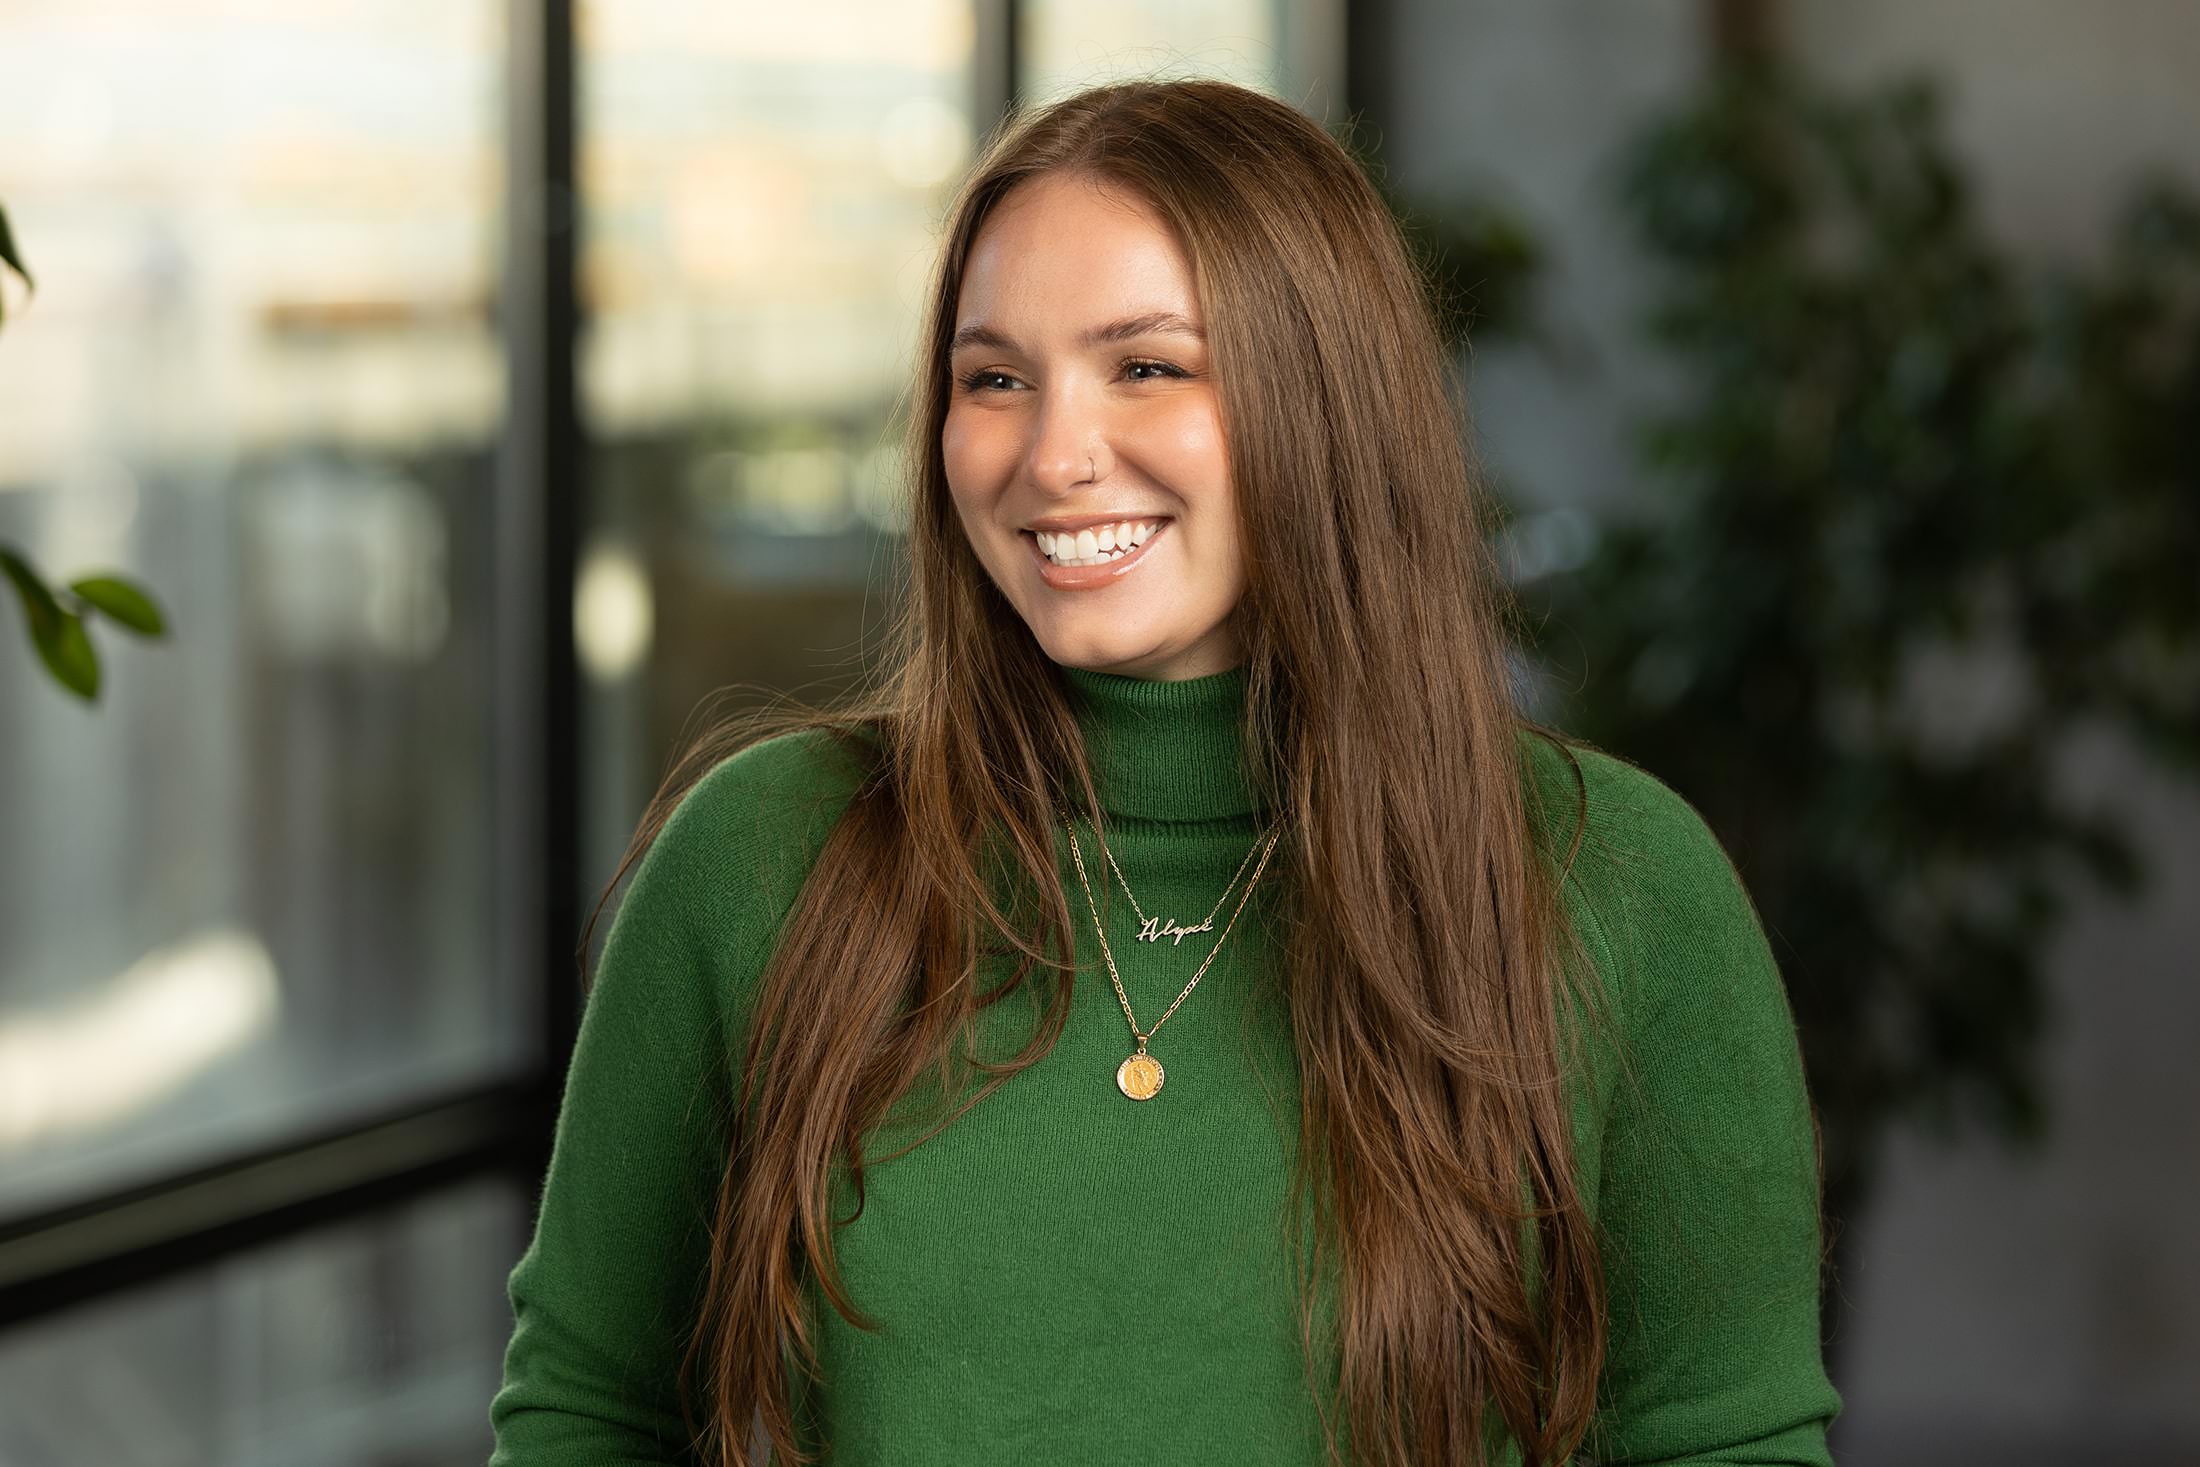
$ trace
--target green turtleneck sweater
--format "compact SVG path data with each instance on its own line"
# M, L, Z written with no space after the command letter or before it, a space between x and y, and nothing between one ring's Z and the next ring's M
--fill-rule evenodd
M880 1331L858 1330L811 1289L825 1377L797 1409L840 1467L1014 1464L1317 1464L1324 1459L1298 1333L1285 1210L1298 1123L1296 1065L1260 890L1195 990L1150 1040L1167 1078L1155 1099L1130 1101L1114 1080L1133 1039L1088 931L1080 933L1071 1015L1055 1049L924 1145L866 1169L862 1215L836 1234L843 1280ZM1757 917L1724 852L1693 809L1660 781L1618 759L1582 750L1590 826L1565 894L1611 995L1636 1083L1613 1085L1617 1056L1605 1047L1571 1080L1579 1177L1600 1229L1612 1325L1597 1428L1581 1461L1828 1464L1824 1430L1842 1404L1821 1366L1813 1135L1791 1012ZM723 760L682 801L636 870L610 928L572 1057L532 1241L507 1279L515 1321L491 1414L495 1467L593 1467L691 1461L675 1391L679 1358L706 1265L705 1229L726 1143L713 1120L736 1085L746 1009L774 939L856 775L822 735L792 733ZM1178 683L1067 669L1118 864L1144 910L1196 926L1266 827L1247 789L1238 729L1245 679L1239 668ZM1142 1027L1151 1027L1212 947L1212 935L1141 944L1129 902L1103 906L1120 976ZM1572 768L1540 738L1527 740L1530 774L1562 824L1574 809ZM985 1011L985 1039L1004 1056L1026 1039L1036 1008L1005 1002ZM1115 877L1080 831L1095 896ZM1066 836L1059 838L1073 914L1086 914Z

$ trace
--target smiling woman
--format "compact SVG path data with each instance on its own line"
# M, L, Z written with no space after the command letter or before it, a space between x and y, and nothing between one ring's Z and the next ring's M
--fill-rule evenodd
M989 215L965 259L951 360L956 383L939 436L945 472L964 532L993 582L1055 663L1169 682L1206 675L1240 664L1244 655L1233 617L1246 589L1221 416L1191 263L1164 219L1132 192L1085 175L1039 176L1008 195ZM1129 549L1117 548L1120 525L1130 525ZM1052 540L1061 531L1077 532L1063 551ZM1171 526L1166 536L1145 529L1158 522Z
M518 1322L494 1410L500 1465L782 1460L872 1464L1385 1464L1826 1463L1825 1426L1840 1407L1818 1354L1818 1168L1794 1025L1751 900L1697 812L1647 773L1527 720L1512 702L1504 605L1430 307L1394 222L1347 151L1288 104L1220 81L1099 87L1012 120L959 191L928 303L908 431L910 591L879 686L836 708L746 715L705 735L666 781L626 856L637 867L588 999L534 1241L509 1280Z

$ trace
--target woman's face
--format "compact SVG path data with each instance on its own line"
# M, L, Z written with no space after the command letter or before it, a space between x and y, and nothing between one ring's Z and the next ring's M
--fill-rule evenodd
M1019 185L999 201L971 245L957 305L949 404L940 436L946 476L964 530L989 575L1056 663L1150 679L1183 680L1235 667L1243 658L1233 615L1246 587L1218 404L1189 263L1162 222L1136 197L1084 180L1042 176ZM1042 553L1038 532L1046 532L1058 562L1098 555L1103 564L1058 566ZM1133 524L1134 550L1107 560L1122 523ZM1165 314L1181 318L1183 327L1147 318Z

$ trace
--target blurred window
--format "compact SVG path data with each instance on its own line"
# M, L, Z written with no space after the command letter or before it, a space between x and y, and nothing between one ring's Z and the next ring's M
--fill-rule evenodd
M840 0L826 6L705 7L674 0L622 0L582 11L579 171L583 197L581 402L594 453L579 574L576 634L587 690L590 797L582 864L587 902L608 878L669 752L705 696L732 683L822 695L860 671L861 644L886 609L883 581L898 563L897 421L941 213L975 146L974 15L969 0Z
M528 1198L516 1187L486 1179L353 1223L330 1227L10 1332L0 1340L0 1460L12 1464L219 1464L223 1467L382 1467L395 1463L481 1463L493 1447L487 1406L497 1389L512 1316L503 1291L515 1236L524 1236Z
M1137 0L1096 6L1085 0L1028 0L1023 6L1021 94L1039 104L1068 92L1130 76L1211 77L1300 101L1300 90L1318 78L1303 74L1321 59L1300 54L1334 7L1300 0Z
M491 0L353 0L334 6L258 0L10 0L0 28L0 194L38 288L26 303L15 281L0 334L0 541L24 551L50 585L110 569L147 584L168 613L170 639L144 643L95 621L103 684L97 707L60 690L34 655L12 596L0 616L0 1216L15 1215L486 1078L518 1062L538 995L501 991L491 959L489 458L502 425L503 366L491 302L500 273L504 143L502 8Z

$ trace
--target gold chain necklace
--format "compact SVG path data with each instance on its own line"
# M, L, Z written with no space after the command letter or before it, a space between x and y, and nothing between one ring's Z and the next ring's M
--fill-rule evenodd
M1149 1039L1189 995L1221 949L1261 877L1281 830L1270 834L1257 866L1220 938L1184 988L1150 1029L1140 1032L1106 940L1072 823L1068 833L1076 866L1110 977L1136 1042L1136 1050L1120 1064L1115 1076L1119 1089L1130 1099L1144 1101L1157 1094L1164 1080L1163 1066L1146 1051Z
M1173 918L1163 919L1148 917L1142 909L1115 859L1103 842L1096 839L1142 923L1136 940L1143 942L1157 942L1164 937L1172 937L1178 946L1185 936L1212 930L1213 920L1255 854L1262 849L1259 841L1252 847L1213 908L1201 924L1187 928L1178 925Z

